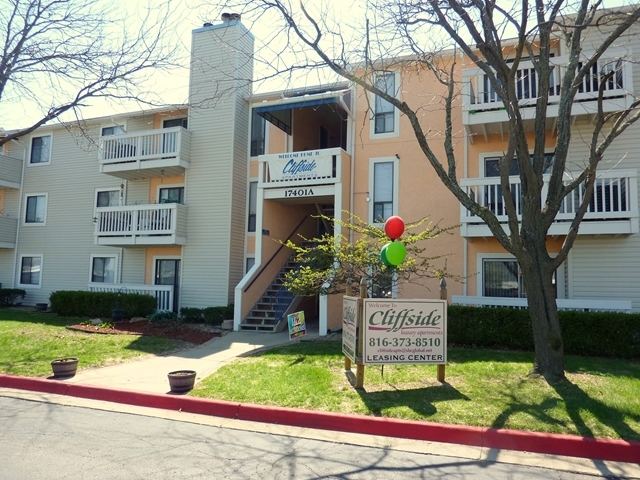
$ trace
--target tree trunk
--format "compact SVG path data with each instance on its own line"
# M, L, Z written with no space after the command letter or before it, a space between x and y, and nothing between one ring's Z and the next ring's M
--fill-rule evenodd
M528 251L525 259L519 259L520 266L525 286L532 326L535 345L535 361L532 372L542 375L548 383L556 382L564 378L563 344L559 321L555 290L553 283L553 272L547 267L548 257L543 251L537 250L540 255L536 255L533 250Z

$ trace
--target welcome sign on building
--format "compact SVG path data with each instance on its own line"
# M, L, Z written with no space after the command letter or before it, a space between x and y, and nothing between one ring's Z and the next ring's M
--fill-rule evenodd
M365 299L364 303L363 324L364 335L363 364L445 364L447 360L447 302L443 300Z
M300 180L324 178L331 178L333 174L333 155L324 150L307 151L288 153L270 156L268 160L270 181L277 181Z

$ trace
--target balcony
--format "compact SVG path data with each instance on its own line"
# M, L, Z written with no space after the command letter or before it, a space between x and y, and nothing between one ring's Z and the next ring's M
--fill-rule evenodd
M127 180L133 180L164 176L182 175L189 166L190 156L190 142L191 132L181 127L169 128L100 137L99 164L99 172L108 174Z
M585 77L576 95L571 114L578 117L597 113L598 88L603 78L607 73L614 72L604 85L603 98L603 109L605 113L628 108L633 100L633 88L632 65L617 57L602 58L593 68L591 75ZM487 136L493 134L505 134L509 132L508 118L501 100L491 86L487 76L478 68L463 69L463 123L470 134ZM537 99L537 76L531 61L523 61L516 72L516 93L519 100L520 110L526 129L530 130L534 129L535 107ZM547 111L547 130L553 129L558 113L558 105L560 98L560 83L569 57L562 56L551 58L554 65L550 81L549 104Z
M22 168L23 161L12 157L0 154L0 189L19 189L21 184Z
M350 168L350 156L340 148L325 149L266 155L259 156L259 187L265 188L265 199L280 199L280 201L300 203L306 196L311 201L318 202L322 200L317 197L326 197L333 196L335 190L334 186L348 178L348 171L342 170Z
M5 216L0 216L0 248L7 248L14 249L16 245L16 239L17 227L18 219Z
M614 170L601 173L595 181L594 193L579 230L579 234L600 234L623 235L639 232L639 218L637 188L637 172L633 170ZM464 190L482 206L488 208L505 227L508 220L499 177L489 177L487 178L464 179L459 183ZM564 199L558 215L549 230L548 235L566 235L572 220L583 199L584 188L579 187ZM461 235L465 237L489 237L494 236L480 218L472 214L465 208L461 206ZM510 187L517 211L521 213L521 185L519 177L513 175L510 179ZM547 194L546 182L542 192L542 198L545 199Z
M95 243L99 245L124 246L186 245L187 206L179 204L161 204L159 205L144 205L109 207L96 208L95 227Z

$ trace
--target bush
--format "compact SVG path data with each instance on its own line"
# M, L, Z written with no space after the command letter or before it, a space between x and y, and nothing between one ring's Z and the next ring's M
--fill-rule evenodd
M110 292L66 291L57 291L50 294L51 310L59 315L110 318L117 301L126 318L139 317L145 317L155 312L157 303L155 297L150 295L132 294L121 294Z
M640 358L640 314L630 314L610 312L592 312L560 311L559 316L564 345L565 354L627 358ZM459 306L448 306L448 341L452 344L496 348L503 348L530 351L534 350L532 327L528 309L490 308Z
M178 317L174 312L170 311L158 311L148 316L149 320L155 323L177 323Z
M15 300L19 297L23 299L27 292L23 289L6 289L0 288L0 307L8 307L14 304Z
M233 318L234 312L234 308L233 303L227 306L209 307L203 309L186 307L180 309L180 314L185 322L194 323L207 323L213 325L220 325L226 319Z

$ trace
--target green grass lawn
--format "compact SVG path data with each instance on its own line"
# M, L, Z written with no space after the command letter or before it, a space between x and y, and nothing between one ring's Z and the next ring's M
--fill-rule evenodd
M191 344L166 338L126 335L103 335L72 331L64 328L68 325L77 324L86 319L59 317L50 313L27 312L8 309L0 309L0 373L29 376L48 376L52 374L50 363L54 359L68 357L76 357L80 359L78 369L112 364L148 354L162 354L192 345Z
M549 432L640 441L640 362L634 361L578 357L565 357L567 380L551 387L541 378L528 375L533 359L533 353L462 349L449 349L449 362L446 369L446 385L436 381L436 366L385 366L383 373L380 366L367 366L365 373L364 391L355 391L344 372L344 360L339 342L321 341L299 343L273 349L256 356L239 359L201 382L191 394L197 396L233 401L347 413L361 414L445 423Z

